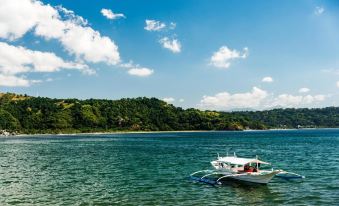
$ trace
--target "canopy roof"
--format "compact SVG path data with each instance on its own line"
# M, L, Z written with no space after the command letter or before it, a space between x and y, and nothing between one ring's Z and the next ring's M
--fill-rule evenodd
M265 162L258 159L245 158L241 158L230 156L226 157L221 157L216 161L221 162L223 162L233 164L243 165L251 163L256 163L267 164L271 164L266 162Z

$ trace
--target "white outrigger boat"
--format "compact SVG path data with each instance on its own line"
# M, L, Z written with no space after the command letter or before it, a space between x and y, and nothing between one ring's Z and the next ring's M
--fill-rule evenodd
M243 158L237 157L234 153L234 156L218 157L217 160L212 161L211 163L215 170L203 170L195 172L190 175L191 179L198 181L203 182L210 184L222 184L222 181L229 179L252 183L265 184L269 183L272 178L276 176L286 179L299 179L305 177L294 173L288 172L281 170L273 170L273 168L270 170L262 170L261 167L263 165L270 165L270 163L259 160L258 157L254 158ZM200 174L200 176L197 175Z

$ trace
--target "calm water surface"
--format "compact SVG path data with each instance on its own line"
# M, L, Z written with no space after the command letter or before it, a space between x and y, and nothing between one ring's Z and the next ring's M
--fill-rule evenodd
M241 205L339 205L339 130L333 129L316 130L228 132L173 133L91 135L0 138L0 205L226 205L230 204ZM236 152L238 156L251 157L258 155L262 159L273 163L273 167L295 172L307 177L302 181L286 181L276 178L266 186L251 186L234 183L216 187L191 181L187 178L190 173L203 169L211 169L209 162L217 157L215 153L226 154L227 150L231 152Z

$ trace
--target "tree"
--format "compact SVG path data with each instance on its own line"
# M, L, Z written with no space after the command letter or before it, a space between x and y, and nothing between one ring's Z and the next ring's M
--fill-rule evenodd
M20 128L20 122L8 112L3 110L4 109L0 109L0 129L9 130L16 130Z

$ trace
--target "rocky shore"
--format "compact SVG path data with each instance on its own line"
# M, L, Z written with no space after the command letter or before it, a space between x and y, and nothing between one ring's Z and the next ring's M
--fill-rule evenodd
M17 135L17 132L10 132L6 130L0 130L0 136L13 136Z

